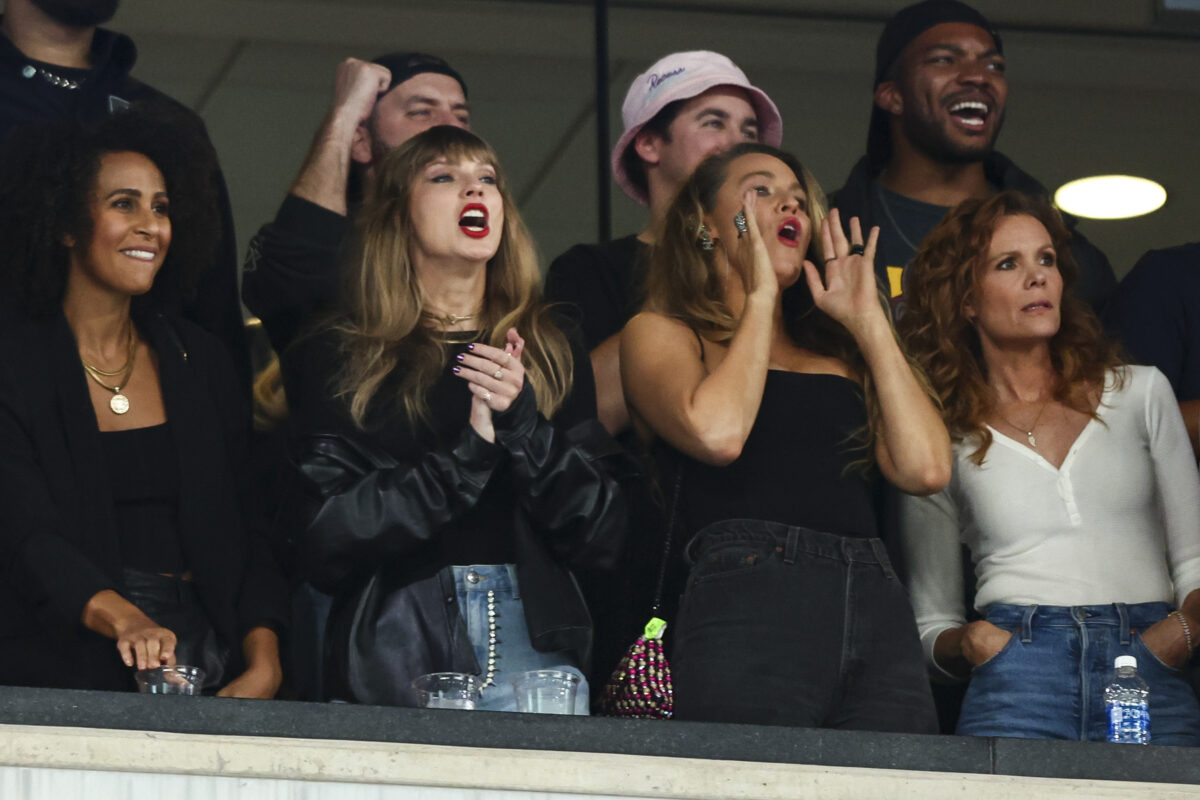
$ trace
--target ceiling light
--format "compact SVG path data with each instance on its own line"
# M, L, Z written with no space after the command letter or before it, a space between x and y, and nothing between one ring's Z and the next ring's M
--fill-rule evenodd
M1139 177L1124 175L1102 175L1083 178L1066 183L1055 192L1054 203L1064 211L1077 216L1096 219L1121 219L1145 215L1158 210L1166 201L1166 190L1155 181Z

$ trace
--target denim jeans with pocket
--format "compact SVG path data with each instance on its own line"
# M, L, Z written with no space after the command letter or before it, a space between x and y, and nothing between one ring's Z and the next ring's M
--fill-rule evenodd
M1138 634L1168 615L1172 608L1166 603L1115 604L1078 607L994 604L986 609L985 620L1014 634L998 653L973 669L956 731L961 735L1104 741L1108 730L1103 690L1112 675L1114 659L1120 655L1135 655L1139 673L1149 685L1151 743L1159 744L1200 745L1200 706L1182 671L1166 665L1146 647Z
M909 600L878 539L848 537L759 520L726 520L706 527L693 539L694 563L682 603L672 658L677 718L688 719L903 732L937 732L936 720L922 652Z

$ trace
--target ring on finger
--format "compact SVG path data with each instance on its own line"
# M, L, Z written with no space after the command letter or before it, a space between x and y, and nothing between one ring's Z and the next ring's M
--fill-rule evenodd
M511 352L506 352L504 360L501 364L501 366L507 366L510 361L512 357Z
M497 380L501 380L503 377L503 369L497 369L495 373L493 373L493 377Z
M827 258L825 258L823 264L827 264L835 260L837 260L837 256L832 256Z
M740 238L747 233L749 229L746 217L743 211L739 211L734 218L735 227L738 232L738 238Z
M492 398L492 393L489 391L485 390L484 397L485 402L489 402Z
M865 255L865 246L860 243L855 243L850 245L849 250L849 255Z

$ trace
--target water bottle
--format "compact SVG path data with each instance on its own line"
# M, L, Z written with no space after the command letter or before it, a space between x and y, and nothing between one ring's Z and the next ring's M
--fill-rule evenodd
M1107 741L1115 743L1150 744L1150 723L1148 701L1149 688L1145 681L1136 671L1137 661L1135 656L1123 655L1116 658L1114 664L1115 671L1111 680L1104 690L1104 695L1108 717L1108 728Z

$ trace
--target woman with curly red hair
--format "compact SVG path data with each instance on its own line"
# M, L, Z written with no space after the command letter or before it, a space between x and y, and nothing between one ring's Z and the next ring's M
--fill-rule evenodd
M959 734L1103 740L1107 727L1102 691L1116 655L1133 654L1150 686L1152 733L1155 743L1200 744L1200 707L1180 672L1200 636L1200 481L1168 383L1154 368L1121 365L1115 344L1104 338L1097 320L1070 292L1077 276L1062 219L1046 202L1011 191L962 203L931 233L909 269L909 303L899 328L911 353L921 362L940 397L955 446L954 474L948 488L928 498L904 498L902 517L913 601L923 644L935 674L971 680L958 725ZM978 581L975 605L984 619L966 623L959 542L969 547Z

